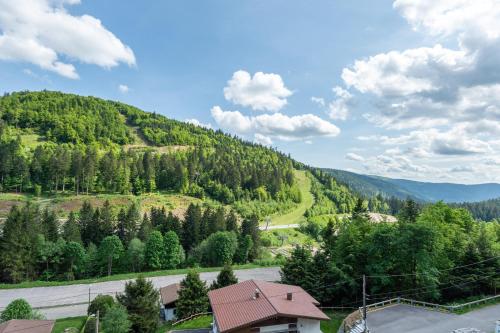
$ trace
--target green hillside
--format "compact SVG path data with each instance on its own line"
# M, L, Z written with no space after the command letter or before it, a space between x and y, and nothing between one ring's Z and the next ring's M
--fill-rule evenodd
M142 204L142 196L157 196L156 202L158 206L168 199L157 199L178 196L234 207L245 218L256 214L260 219L270 215L278 224L296 223L312 205L313 198L309 190L310 169L275 150L239 139L221 132L170 119L162 115L147 112L123 103L59 92L42 91L38 92L17 92L0 96L0 192L5 193L0 202L0 217L5 215L13 204L33 198L45 205L49 203L63 217L71 211L80 207L86 196L92 196L97 206L102 205L98 198L111 198L117 203L138 198ZM326 200L335 212L344 213L350 211L356 196L347 189L340 191L334 189L340 186L332 178L322 191L334 190ZM187 205L169 204L168 209L179 209L180 216ZM339 197L333 193L345 193Z

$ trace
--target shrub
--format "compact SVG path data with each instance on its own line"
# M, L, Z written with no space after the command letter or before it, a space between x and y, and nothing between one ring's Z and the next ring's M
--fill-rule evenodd
M108 309L112 307L115 303L115 302L112 296L106 295L99 295L93 299L88 308L88 315L94 314L95 316L97 313L97 311L99 311L99 315L102 319L106 314Z
M8 321L14 319L43 319L43 315L33 310L29 303L23 299L16 299L7 305L5 309L1 314L0 318L0 322Z

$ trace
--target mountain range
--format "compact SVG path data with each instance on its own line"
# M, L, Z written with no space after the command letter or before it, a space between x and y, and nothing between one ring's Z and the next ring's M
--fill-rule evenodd
M500 184L495 183L473 184L473 185L449 183L439 183L425 182L402 179L396 179L378 176L359 174L347 171L334 169L322 169L335 177L338 181L347 185L352 189L364 195L369 196L380 194L385 197L394 197L402 199L409 197L415 200L425 202L433 202L441 200L445 202L477 202L496 198L500 197Z

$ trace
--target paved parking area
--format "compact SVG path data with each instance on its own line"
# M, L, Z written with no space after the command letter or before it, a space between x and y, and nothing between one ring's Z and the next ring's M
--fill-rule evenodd
M488 333L494 332L496 320L500 320L500 304L469 312L468 314L458 315L445 313L418 308L407 305L397 305L369 313L368 312L367 321L369 329L373 333L451 333L454 329L465 328L476 328Z

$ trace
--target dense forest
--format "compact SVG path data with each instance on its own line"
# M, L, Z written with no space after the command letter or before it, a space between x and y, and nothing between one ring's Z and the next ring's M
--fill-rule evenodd
M123 272L140 272L146 270L173 269L181 267L206 266L221 266L233 263L242 264L257 258L260 245L258 219L255 217L239 221L235 211L226 211L223 207L202 209L199 205L190 204L182 220L164 209L152 208L150 212L141 216L135 204L116 212L107 201L102 208L94 208L86 201L77 214L71 213L60 229L55 213L47 209L42 211L36 206L30 203L22 207L13 206L5 223L0 241L0 253L1 281L12 283L34 280L69 280L107 275Z
M500 220L500 198L496 198L498 199L494 199L478 202L464 202L456 204L451 204L452 206L457 207L461 207L465 208L470 211L474 218L484 221L491 221L495 219Z
M358 201L350 219L332 221L321 230L319 237L321 249L315 253L307 246L297 246L282 269L282 281L287 283L300 285L323 304L350 306L355 307L361 305L362 276L367 275L367 291L369 295L369 303L398 296L444 303L475 296L494 294L500 286L500 222L476 222L467 210L460 208L453 208L441 202L426 206L420 210L413 201L408 200L399 214L397 223L370 223L363 201Z

